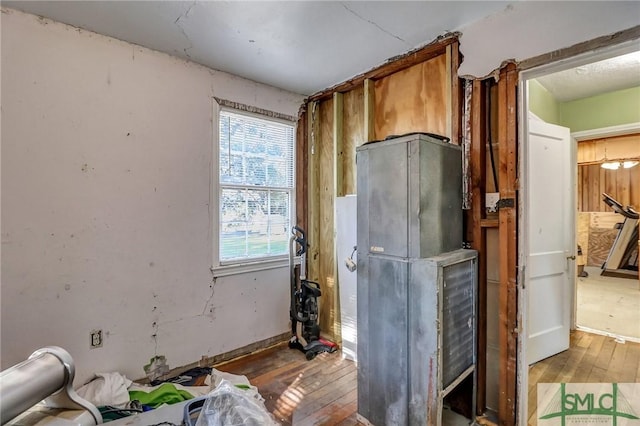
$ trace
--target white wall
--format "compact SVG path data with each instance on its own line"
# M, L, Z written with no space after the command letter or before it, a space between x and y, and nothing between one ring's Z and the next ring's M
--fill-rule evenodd
M1 365L4 369L22 360L40 347L57 344L70 352L77 364L76 385L100 371L119 371L134 379L144 375L142 367L155 354L165 354L171 367L183 365L288 331L288 274L284 268L212 280L212 210L217 208L217 199L211 198L210 169L213 154L212 96L296 116L302 97L127 43L5 8L2 14L2 150L1 154L2 234ZM104 347L89 350L91 329L102 329L105 334Z

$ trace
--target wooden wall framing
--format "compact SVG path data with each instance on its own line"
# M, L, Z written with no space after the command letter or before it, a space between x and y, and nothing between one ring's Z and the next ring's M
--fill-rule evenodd
M356 148L364 142L411 132L427 132L445 135L457 143L460 139L459 86L456 72L460 61L457 36L451 35L341 84L312 96L303 105L299 114L297 160L297 221L306 229L310 246L308 254L308 278L320 284L322 293L320 301L320 324L323 335L340 342L340 322L337 273L335 222L335 197L356 193Z
M340 322L338 294L335 223L335 197L356 192L355 149L364 142L402 133L419 131L437 133L449 136L453 143L460 143L462 130L462 89L456 73L460 62L457 37L449 37L327 90L311 96L301 108L298 132L297 200L298 222L307 229L309 239L308 278L320 283L322 292L320 316L320 325L324 335L340 342ZM486 361L486 307L487 302L486 283L487 270L486 229L493 226L499 230L500 248L500 310L499 314L500 342L499 412L500 424L515 425L516 385L516 309L517 206L501 208L498 219L486 219L483 194L494 187L493 178L487 178L487 141L495 138L494 149L499 170L500 198L517 200L517 141L516 104L517 72L515 65L511 64L501 70L499 82L493 85L480 81L472 81L471 132L471 174L472 208L467 217L467 233L472 245L480 254L478 368L479 383L476 410L479 415L485 411ZM488 123L487 114L490 107L492 122ZM493 104L485 103L488 96L493 97Z
M499 407L498 416L500 425L514 425L516 416L516 401L517 369L516 365L517 345L517 225L518 218L517 211L517 90L518 74L515 64L511 63L501 70L498 85L498 124L499 154L499 190L501 200L511 200L512 204L506 204L499 209L500 272L499 315L500 366L499 379Z

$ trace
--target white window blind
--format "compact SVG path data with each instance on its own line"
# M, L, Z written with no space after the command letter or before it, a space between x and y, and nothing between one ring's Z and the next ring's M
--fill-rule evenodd
M220 111L219 136L219 162L220 204L219 255L221 263L228 262L233 263L245 260L254 260L284 255L288 253L288 242L291 225L291 208L294 183L294 126L280 121L272 120L238 112L224 110Z

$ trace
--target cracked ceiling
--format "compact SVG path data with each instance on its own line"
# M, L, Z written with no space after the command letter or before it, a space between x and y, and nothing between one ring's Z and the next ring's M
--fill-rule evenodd
M383 63L389 58L400 55L430 42L444 34L465 29L475 22L485 21L487 27L500 27L490 23L494 17L520 13L531 17L530 8L549 9L540 2L470 1L360 1L343 2L323 1L269 2L199 1L2 1L2 5L49 18L196 62L209 67L300 94L308 95L343 81ZM465 39L463 30L462 51L465 56L465 72L469 67L469 61L475 63L494 53L500 56L480 70L485 74L470 73L477 76L487 75L507 57L483 44L481 53L474 47L473 55L466 55L464 48L473 40ZM599 2L559 2L581 11ZM634 15L620 6L615 19ZM497 34L495 43L518 44L517 40L504 40Z

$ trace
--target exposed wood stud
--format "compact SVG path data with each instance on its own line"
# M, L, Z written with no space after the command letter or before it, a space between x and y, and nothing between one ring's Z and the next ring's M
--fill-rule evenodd
M315 249L310 249L318 266L318 280L322 294L319 300L320 321L320 327L323 334L332 340L337 340L340 329L339 325L338 292L335 274L336 269L335 254L335 220L334 216L335 196L335 161L334 150L333 99L320 102L317 117L319 121L319 136L316 149L317 158L318 194L317 214L318 232L314 240L310 239L310 243Z
M499 377L499 424L508 426L515 424L516 385L517 317L517 296L516 291L517 269L517 206L512 207L504 207L499 210L500 272L499 317L500 366ZM517 87L517 72L515 64L511 63L501 70L498 86L499 165L500 199L516 199L517 139L517 101L516 97Z
M344 134L343 130L344 118L344 101L342 93L336 92L333 96L333 152L334 170L333 195L334 199L333 208L333 251L332 274L334 278L334 286L333 290L334 294L332 309L334 313L332 323L334 339L341 344L341 317L339 308L339 286L338 273L337 250L335 197L344 196L345 192L343 183L344 169L343 153L344 145Z
M373 80L369 79L365 79L364 82L364 141L367 142L375 140L375 86Z
M454 144L460 144L460 141L453 139L453 130L452 126L453 114L453 103L452 99L453 95L453 88L451 84L445 84L446 93L445 94L445 110L447 111L445 129L446 129L445 136L449 137ZM452 44L447 46L446 45L445 62L445 73L448 83L453 81L454 72L452 65Z
M335 163L334 174L334 189L336 196L343 196L345 195L343 183L343 149L344 143L343 122L344 124L343 115L343 93L336 92L333 96L333 123L334 159Z
M487 340L487 288L486 231L482 224L485 207L484 196L486 189L485 181L486 159L486 119L486 95L485 84L477 79L473 84L471 103L471 155L470 162L472 201L471 211L472 248L478 251L478 284L477 355L477 384L476 415L483 415L486 407L486 362Z
M308 162L307 167L308 179L307 232L307 237L311 243L308 250L307 257L308 268L307 273L308 278L313 281L318 281L319 277L318 254L319 222L319 214L318 210L320 189L319 184L319 169L318 165L319 159L319 102L310 102L308 106L307 116L308 120L307 131L308 129Z
M306 230L307 224L307 213L306 209L307 205L308 177L307 171L308 159L308 154L307 111L300 111L296 131L296 150L295 154L296 158L296 220L295 225L299 226Z
M462 100L462 91L461 82L457 74L460 64L459 42L457 41L450 45L451 53L451 96L451 132L450 137L453 143L457 144L461 144L462 133L461 132L461 113L460 115Z

